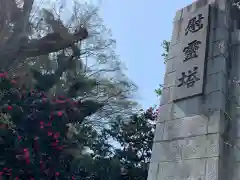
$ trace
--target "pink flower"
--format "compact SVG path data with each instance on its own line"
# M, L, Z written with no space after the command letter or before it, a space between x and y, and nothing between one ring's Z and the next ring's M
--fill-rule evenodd
M56 102L60 104L61 103L65 103L67 101L63 100L58 100L57 98Z
M60 133L58 132L54 134L54 138L56 139L60 137Z
M57 145L57 144L58 143L54 142L50 144L54 147L58 146Z
M52 136L53 133L52 132L48 132L48 136Z
M53 125L52 124L50 121L48 124L45 125L49 127Z
M56 149L61 150L64 148L61 146L60 146Z
M30 164L30 159L26 159L26 164Z
M7 73L8 72L3 72L5 73L0 73L0 77L6 77Z
M44 127L44 122L42 121L40 121L40 128L43 129Z
M42 97L46 97L45 93L43 92L41 93Z
M8 110L12 110L13 109L12 106L8 106Z
M37 137L36 135L34 138L35 141L39 139L38 135Z
M48 100L46 98L42 98L42 102L46 102Z
M62 116L62 112L60 111L56 114L58 114L58 116Z

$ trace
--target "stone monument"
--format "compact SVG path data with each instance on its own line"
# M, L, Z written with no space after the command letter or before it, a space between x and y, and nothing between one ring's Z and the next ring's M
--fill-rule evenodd
M160 112L156 128L151 161L148 176L148 180L240 180L240 68L240 25L240 14L236 15L236 5L233 9L232 0L198 0L192 4L178 11L173 21L174 26L173 30L168 59L166 65L166 70L159 112Z

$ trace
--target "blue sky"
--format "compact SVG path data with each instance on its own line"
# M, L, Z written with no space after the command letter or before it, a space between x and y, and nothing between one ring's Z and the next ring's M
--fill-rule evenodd
M135 82L139 88L139 96L138 100L145 109L159 102L153 90L158 87L158 84L162 84L165 71L165 66L163 62L163 58L161 57L162 51L161 44L162 40L168 40L171 38L172 28L172 21L177 10L193 2L193 0L150 0L146 1L140 0L102 0L101 13L106 25L112 30L113 36L117 42L117 54L119 54L121 59L128 68L127 74L129 78Z

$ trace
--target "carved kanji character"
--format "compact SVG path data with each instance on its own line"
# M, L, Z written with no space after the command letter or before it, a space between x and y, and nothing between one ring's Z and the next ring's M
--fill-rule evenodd
M200 78L198 78L198 74L197 73L198 67L194 67L193 70L189 70L187 74L184 72L182 72L182 77L178 79L181 82L178 85L178 87L181 87L185 85L187 86L187 88L193 87L196 82L200 80Z
M185 61L186 61L193 58L197 58L198 56L197 51L198 53L199 45L202 43L199 41L195 40L191 42L190 42L187 47L185 47L183 51L185 54L184 62Z
M186 36L189 32L193 33L198 31L203 28L202 19L204 19L203 15L201 14L197 15L199 16L193 17L193 18L189 20L188 24L185 30L185 34Z

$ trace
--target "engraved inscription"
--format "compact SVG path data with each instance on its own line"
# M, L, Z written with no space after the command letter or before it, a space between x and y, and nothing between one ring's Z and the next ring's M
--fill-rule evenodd
M198 31L203 28L202 19L204 19L203 15L202 14L198 14L200 15L194 17L188 21L188 24L185 30L185 34L186 36L189 32L194 33Z
M208 40L209 36L209 27L208 29L209 21L209 14L211 6L208 5L198 9L197 11L193 11L185 14L187 16L182 17L181 30L179 41L180 40L179 47L174 46L181 49L176 51L170 52L176 56L178 61L178 65L176 67L176 73L174 73L175 77L175 86L173 90L173 101L176 101L190 97L198 95L203 95L204 91L204 84L206 73L205 74L206 62L206 57L209 46ZM225 49L221 47L220 49ZM170 48L174 48L173 46Z
M186 74L186 72L182 72L181 76L182 74L181 78L178 79L179 81L178 87L187 86L185 87L189 88L194 86L196 82L200 80L198 72L198 67L194 67L193 70L189 70Z
M190 59L197 58L198 56L198 52L199 46L201 43L201 41L193 40L195 41L193 41L187 44L189 45L183 49L184 55L184 61L186 61Z

